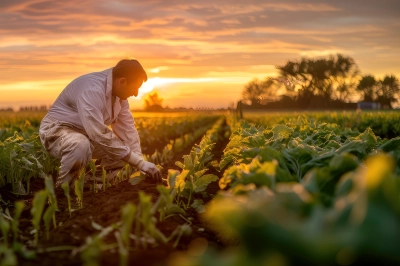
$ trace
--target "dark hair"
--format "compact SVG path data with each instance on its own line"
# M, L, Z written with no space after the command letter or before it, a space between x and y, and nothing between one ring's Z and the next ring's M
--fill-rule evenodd
M144 82L148 81L147 80L147 75L145 71L141 65L136 59L130 58L128 59L123 59L119 61L113 69L112 71L113 77L113 79L125 77L129 83L132 79L140 79Z

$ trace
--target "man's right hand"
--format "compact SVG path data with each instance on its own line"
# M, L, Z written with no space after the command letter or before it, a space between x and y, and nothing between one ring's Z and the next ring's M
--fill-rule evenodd
M142 157L132 152L122 159L135 167L136 167L150 176L155 182L160 183L162 182L161 172L158 169L154 164L150 162L144 161Z
M140 169L141 170L150 176L155 182L160 183L162 182L161 172L158 169L155 164L151 163L152 162L143 161L143 163Z

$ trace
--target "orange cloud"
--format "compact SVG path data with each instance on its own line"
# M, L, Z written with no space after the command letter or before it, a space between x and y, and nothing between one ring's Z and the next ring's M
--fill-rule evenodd
M361 7L354 1L343 2L323 1L285 0L278 2L250 0L245 3L238 0L230 0L220 3L209 0L197 1L191 0L134 2L129 0L111 1L78 0L62 1L29 0L0 1L0 85L0 107L8 104L31 99L51 103L68 82L80 75L112 67L121 58L127 56L136 57L143 64L152 82L159 81L148 88L159 89L165 96L165 103L179 104L182 99L191 104L222 104L219 100L223 94L227 102L237 100L245 83L254 78L261 78L278 74L273 66L284 64L287 60L298 59L302 56L324 56L339 52L352 56L359 64L361 71L377 75L391 74L400 75L400 36L396 33L400 24L398 13L400 2L393 0L387 0L384 4L372 2L364 3Z

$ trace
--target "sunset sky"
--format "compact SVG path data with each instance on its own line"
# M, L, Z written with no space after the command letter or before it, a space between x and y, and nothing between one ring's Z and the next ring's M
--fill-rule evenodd
M148 0L139 1L127 0L113 1L95 0L44 1L40 0L0 0L0 108L9 107L16 109L23 105L50 105L66 85L76 77L91 72L100 71L112 67L123 57L134 57L141 62L148 74L149 80L143 87L139 97L130 99L131 108L143 108L143 95L152 90L157 91L169 107L199 107L216 108L225 107L239 100L244 85L255 77L261 79L277 75L276 65L282 65L288 60L298 60L304 57L328 56L340 53L354 58L363 74L370 74L380 77L391 73L400 78L400 0L307 1L303 0L264 1L248 0L211 1L173 0L168 1Z

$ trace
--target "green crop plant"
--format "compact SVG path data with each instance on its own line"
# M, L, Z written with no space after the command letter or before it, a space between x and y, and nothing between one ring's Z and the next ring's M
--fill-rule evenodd
M125 246L120 233L119 231L115 231L114 233L116 240L117 238L119 257L119 264L120 266L124 266L128 265L128 250L126 246Z
M7 248L8 246L8 242L10 226L9 222L1 215L0 216L0 227L3 238L4 244Z
M130 246L130 238L129 236L132 228L136 213L136 206L131 203L129 203L122 206L121 213L122 211L121 218L122 224L120 228L120 232L123 244L128 250Z
M83 193L85 174L85 168L83 167L79 172L79 178L74 182L75 188L75 193L77 197L77 202L82 209L83 205Z
M0 207L0 232L4 240L0 244L0 265L18 265L17 260L17 253L24 259L30 260L35 258L35 252L27 250L25 246L18 241L19 227L19 219L23 210L24 206L23 202L15 202L14 214L12 218L7 208L4 213ZM9 238L10 228L11 228L13 239L11 246L9 242Z
M52 215L53 225L55 229L57 226L55 212L58 208L57 199L55 194L53 180L51 176L49 176L45 178L45 187L49 194L49 202L52 207L53 210L54 208L54 211L50 212Z
M13 219L11 222L11 226L13 233L13 244L15 244L17 242L19 221L21 214L24 208L24 203L20 201L19 201L15 203L15 206Z
M32 223L35 229L35 233L34 246L36 246L38 242L38 239L40 227L40 222L42 218L43 211L48 197L48 191L46 190L41 190L36 193L32 202L31 214L32 216Z
M100 225L93 222L92 221L92 225L96 230L100 230L100 233L93 237L91 236L87 237L84 244L81 246L72 250L72 256L76 255L77 253L81 253L81 258L85 265L99 265L99 258L102 252L106 250L112 249L119 246L113 244L105 245L102 240L107 236L114 231L117 226L114 224L104 228Z
M44 213L43 218L43 219L45 226L46 234L46 238L49 239L50 237L49 233L50 227L50 223L52 219L54 222L55 213L56 209L56 205L53 204L49 206Z
M58 164L52 164L54 161L43 148L37 133L33 134L30 138L26 139L16 133L2 142L0 142L0 186L4 186L8 183L12 185L12 189L15 194L25 194L29 193L30 187L30 179L33 177L37 177L44 178L46 172L53 171ZM26 183L26 190L24 186Z
M10 225L8 221L1 215L0 216L0 231L2 235L3 240L0 244L0 261L1 265L18 265L18 263L17 258L13 249L9 247L8 242L8 236L10 228Z
M96 194L98 191L96 175L96 172L97 168L96 170L95 160L91 160L89 164L91 170L93 182L92 186L93 188L93 190Z
M107 182L107 178L106 180L107 174L107 173L105 169L104 168L103 166L102 171L102 185L103 183L102 188L104 192L106 190Z
M70 218L71 216L72 211L71 204L71 197L69 191L69 184L68 182L64 182L61 186L61 187L64 192L65 197L66 195L68 207Z
M153 214L155 214L156 210L159 212L159 221L162 221L174 215L179 214L185 214L185 211L177 205L173 203L176 193L177 189L173 187L169 189L162 185L157 185L157 189L160 194L160 195L157 201L153 206L152 211Z
M203 137L198 146L193 147L189 155L183 155L183 162L175 162L178 167L182 168L182 172L176 178L175 184L177 191L176 200L179 206L182 206L186 211L192 204L192 199L193 193L199 193L204 191L211 182L218 180L218 176L211 174L205 174L209 168L206 168L210 162L213 156L211 152L219 135L222 130L222 126L225 118L220 118L213 126ZM181 200L181 196L187 198L187 202L185 203Z
M328 265L338 263L338 252L351 246L351 259L348 263L358 263L357 259L378 258L381 263L390 262L394 264L399 263L398 250L399 240L396 236L400 233L400 219L399 204L400 183L395 173L396 166L393 157L381 152L367 157L364 165L356 165L354 156L342 155L332 158L327 166L316 168L307 174L306 183L280 182L272 189L263 185L258 187L251 183L244 185L240 183L232 184L230 188L211 201L203 217L217 233L226 241L239 240L237 252L231 255L231 261L237 261L241 257L251 265L256 265L267 258L273 251L277 251L289 259L298 259L295 263ZM325 200L319 196L327 188L334 188L330 193L334 205L319 204ZM328 184L339 175L336 185ZM349 166L348 171L336 172L341 168ZM295 254L302 254L301 259ZM250 172L257 171L250 168ZM256 227L253 221L257 221Z

